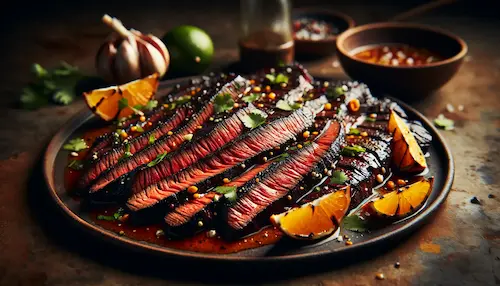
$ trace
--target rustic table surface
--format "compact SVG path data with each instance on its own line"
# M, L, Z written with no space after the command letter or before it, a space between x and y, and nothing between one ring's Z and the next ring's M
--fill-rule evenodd
M211 1L170 4L166 1L155 1L127 3L101 3L85 2L72 4L38 1L25 10L24 3L11 3L3 12L1 26L7 39L2 42L4 52L0 58L3 75L0 79L0 285L150 285L208 283L260 283L302 285L408 285L500 285L500 279L500 106L500 38L498 34L500 19L493 8L480 1L470 1L437 10L411 20L445 28L463 37L469 45L469 53L459 73L438 92L412 105L432 119L444 111L446 104L463 105L465 110L448 115L456 121L456 130L442 132L454 155L456 168L455 181L447 201L429 223L409 237L382 248L369 250L361 255L341 261L323 261L314 265L296 265L286 269L243 269L229 271L223 266L168 262L144 257L98 241L68 224L50 202L41 174L40 159L48 141L64 122L85 106L81 99L68 106L49 106L32 112L15 108L20 89L29 81L29 67L34 61L48 67L64 60L79 67L89 74L94 73L93 61L96 50L109 31L99 20L103 13L109 13L121 19L130 27L160 35L175 25L188 23L202 27L212 36L216 46L214 67L221 67L237 59L238 14L237 1ZM387 1L376 4L372 1L353 1L358 4L320 4L324 7L332 7L352 15L358 24L384 20L422 2L412 0L396 6ZM332 57L305 64L315 76L345 78ZM385 281L374 280L378 272L385 273ZM471 204L471 197L477 197L481 204ZM398 260L402 266L398 269L393 266Z

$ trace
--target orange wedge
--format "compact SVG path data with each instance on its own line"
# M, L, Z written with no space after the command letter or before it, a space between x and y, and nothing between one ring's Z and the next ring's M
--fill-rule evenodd
M322 238L331 234L338 228L342 219L349 208L350 200L350 187L348 186L340 190L323 196L311 202L270 217L272 224L276 226L288 236L295 239L305 239L312 240Z
M388 124L388 130L390 134L393 134L392 151L392 162L399 170L405 172L418 173L424 171L427 166L425 157L421 149L406 123L392 110Z
M393 217L395 216L400 217L405 217L417 210L421 207L426 200L432 189L433 183L433 177L428 179L424 179L403 188L387 193L383 197L369 203L369 206L379 215Z
M106 121L110 121L116 118L122 118L134 114L135 111L131 107L146 105L153 97L159 85L159 75L155 73L153 75L118 86L113 86L94 90L84 94L85 101L91 110L97 115ZM128 106L122 107L125 102Z

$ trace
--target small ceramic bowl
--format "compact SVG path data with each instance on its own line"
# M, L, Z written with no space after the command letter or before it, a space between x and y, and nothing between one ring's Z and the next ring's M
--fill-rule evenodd
M293 10L293 24L298 20L303 18L312 19L325 22L331 25L339 31L336 35L332 35L325 39L313 40L297 39L294 34L295 50L295 54L299 56L310 56L317 57L330 55L335 53L335 43L339 34L355 26L354 20L348 15L335 11L318 8L299 8Z
M352 78L363 82L376 89L401 98L413 98L428 94L440 88L452 78L458 70L468 50L466 43L460 38L448 32L435 28L418 24L389 22L364 25L349 30L340 35L337 39L336 47L340 63L346 73ZM416 66L392 66L372 63L355 58L353 52L361 47L373 45L394 44L407 44L415 48L422 48L441 56L443 60Z

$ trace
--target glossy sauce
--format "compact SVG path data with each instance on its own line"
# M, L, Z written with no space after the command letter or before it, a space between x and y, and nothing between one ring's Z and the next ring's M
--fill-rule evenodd
M366 46L355 49L352 53L355 58L368 62L373 63L392 66L420 66L437 62L443 59L440 56L425 49L417 48L402 44L388 44L384 45L374 45Z

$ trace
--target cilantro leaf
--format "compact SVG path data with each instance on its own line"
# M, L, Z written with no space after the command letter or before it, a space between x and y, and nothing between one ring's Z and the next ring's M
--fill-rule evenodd
M152 161L147 164L147 167L152 167L156 165L162 161L167 155L167 152L157 155L157 157Z
M350 146L346 146L342 149L341 154L344 155L353 157L356 156L361 153L366 152L366 150L364 147L357 145L354 145Z
M154 134L150 134L149 138L148 139L148 144L150 145L154 144L154 143L156 140Z
M351 127L348 134L351 135L360 135L360 131L356 128L353 128Z
M119 110L121 110L125 108L129 107L128 101L129 100L125 98L121 98L118 102L118 106Z
M434 125L445 130L453 130L454 128L454 121L445 117L443 114L439 114L439 116L435 119L434 120Z
M295 110L300 108L301 106L302 108L302 104L298 103L294 103L290 105L287 101L283 100L279 100L276 104L276 108L287 111Z
M83 162L80 160L71 160L68 165L68 168L75 170L82 170L84 166Z
M68 143L63 145L63 149L65 150L78 152L79 151L89 148L84 139L80 138L73 138L75 139L71 139Z
M334 171L332 174L330 181L330 183L336 185L340 185L344 184L347 180L348 178L344 172L340 171Z
M48 76L49 74L47 70L37 63L34 63L31 68L32 73L38 78L43 78Z
M29 85L23 89L23 91L20 97L20 103L22 108L32 110L37 109L47 104L48 102L48 98L33 85Z
M250 95L242 97L242 100L245 102L250 103L256 101L260 99L262 95L258 93L251 93Z
M219 94L215 99L214 105L215 103L215 109L216 113L219 113L224 112L230 110L234 107L234 101L230 94L226 93L224 94Z
M122 160L133 156L133 154L129 151L131 150L130 143L127 142L125 145L125 151L121 158L119 159Z
M329 88L326 92L327 97L335 99L342 95L346 94L345 93L344 89L341 87L332 87L334 88Z
M125 211L123 208L119 208L113 215L114 219L117 220L122 216L123 216L123 215Z
M115 221L116 219L115 220L114 216L100 215L98 215L97 218L99 220L111 221Z
M156 100L151 100L145 105L144 109L150 111L157 107L158 105L158 101Z
M52 100L56 103L62 104L63 105L67 105L74 101L74 93L72 93L66 90L57 90L52 96Z
M265 77L267 79L271 82L269 83L274 83L276 79L275 75L273 74L266 74Z
M257 127L261 125L266 122L267 114L264 112L260 110L256 109L257 110L252 110L250 113L245 115L242 119L243 124L248 128L252 129Z
M288 83L289 79L288 76L285 75L281 73L279 73L276 77L274 83L279 84L284 83Z
M356 232L364 232L368 231L368 229L367 222L359 217L358 215L351 215L344 217L342 221L342 227L345 229Z
M223 194L226 199L231 202L233 202L235 201L237 197L236 192L237 187L235 186L219 186L215 188L214 191L220 194Z

